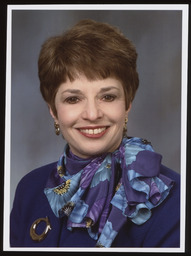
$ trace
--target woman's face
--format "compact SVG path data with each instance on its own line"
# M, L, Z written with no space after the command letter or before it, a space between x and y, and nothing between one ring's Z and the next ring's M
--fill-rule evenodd
M54 115L51 109L50 110L51 114L60 127L62 133L65 139L68 143L71 151L76 155L80 157L85 158L101 154L105 152L112 152L116 150L120 144L122 139L125 118L127 117L129 110L125 110L125 100L124 91L121 83L114 78L106 78L108 79L89 81L85 76L81 76L72 82L68 81L60 85L55 98L55 105L57 112L57 116Z

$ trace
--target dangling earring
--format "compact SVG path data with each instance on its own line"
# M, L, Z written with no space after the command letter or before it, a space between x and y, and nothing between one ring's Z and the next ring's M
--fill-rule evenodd
M60 134L60 128L58 123L54 122L55 132L57 136Z
M124 124L123 135L124 137L127 136L127 127L128 117L126 117L125 120Z

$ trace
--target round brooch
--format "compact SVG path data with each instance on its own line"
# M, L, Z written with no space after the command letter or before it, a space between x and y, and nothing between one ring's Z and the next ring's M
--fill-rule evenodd
M39 218L33 222L32 226L31 224L30 233L30 237L31 237L33 241L39 242L43 240L44 240L48 233L51 229L51 227L48 217L44 218ZM36 229L38 225L41 222L45 222L46 224L46 226L43 232L44 233L38 234L36 233Z

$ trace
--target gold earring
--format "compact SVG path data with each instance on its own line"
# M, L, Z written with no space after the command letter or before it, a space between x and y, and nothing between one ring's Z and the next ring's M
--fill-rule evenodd
M60 128L58 123L54 122L55 132L57 136L60 134Z

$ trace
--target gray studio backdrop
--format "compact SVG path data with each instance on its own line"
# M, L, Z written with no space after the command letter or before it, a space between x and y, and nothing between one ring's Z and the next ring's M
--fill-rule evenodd
M19 181L25 174L38 167L57 160L62 153L65 143L61 137L57 137L54 133L53 121L49 114L48 109L41 97L39 89L39 84L37 66L38 55L42 44L48 37L59 34L68 29L78 21L85 18L90 18L95 20L109 23L120 28L123 33L135 44L138 54L138 70L140 78L140 86L133 104L128 123L128 132L129 136L136 136L145 138L152 142L155 151L163 155L163 164L171 168L177 172L180 172L180 153L181 87L181 24L182 20L181 11L176 11L106 10L14 10L12 18L12 62L11 129L11 206L14 197L15 189Z

